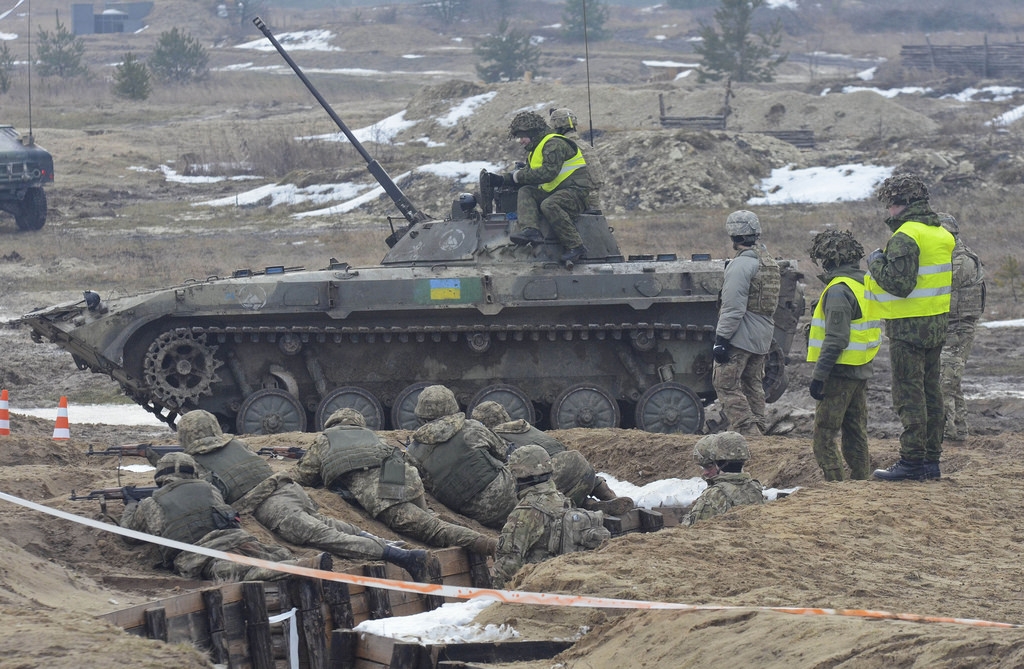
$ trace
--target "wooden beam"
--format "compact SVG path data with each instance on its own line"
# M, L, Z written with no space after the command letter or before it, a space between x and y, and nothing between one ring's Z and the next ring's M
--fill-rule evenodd
M393 615L390 602L389 591L377 588L368 588L366 592L370 619L378 619L390 617ZM386 570L386 566L381 564L367 564L363 566L364 575L366 576L383 579L387 578Z
M350 629L336 629L331 633L330 653L328 669L354 669L356 657L356 652L360 634Z
M275 669L263 582L242 582L242 596L243 612L249 649L249 657L253 669Z
M166 642L168 641L167 630L167 619L165 609L161 607L148 609L144 612L146 633L147 638L160 640Z
M210 642L209 653L214 664L227 664L229 656L227 638L225 627L225 618L223 606L223 592L217 588L211 588L200 593L206 609Z

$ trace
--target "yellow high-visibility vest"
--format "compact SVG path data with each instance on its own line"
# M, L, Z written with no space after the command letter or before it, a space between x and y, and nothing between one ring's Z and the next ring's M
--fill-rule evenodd
M905 234L914 240L920 251L918 274L915 289L906 297L898 297L887 292L868 274L865 278L866 298L874 302L872 313L883 319L897 319L937 315L949 312L952 277L952 266L951 257L955 239L950 233L940 226L930 226L914 221L905 221L896 232Z
M577 147L576 154L568 160L564 161L559 172L553 180L540 185L540 188L546 192L551 192L567 178L571 174L578 169L586 164L581 150ZM556 137L564 139L575 145L572 141L560 135L553 133L544 137L538 144L531 153L529 159L529 168L536 169L542 166L543 160L543 147L551 138Z
M841 283L850 288L856 298L862 314L860 318L851 320L849 343L837 359L837 364L852 365L857 366L866 364L872 360L878 352L881 336L881 321L871 313L873 303L865 297L865 285L855 279L843 276L836 276L823 290L813 313L808 344L807 361L815 362L819 359L822 345L826 334L824 309L825 295L832 286Z

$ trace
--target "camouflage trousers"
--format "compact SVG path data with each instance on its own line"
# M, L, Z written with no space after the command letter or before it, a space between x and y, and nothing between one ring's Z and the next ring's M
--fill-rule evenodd
M275 580L289 575L285 573L217 559L204 555L183 551L174 559L174 567L176 572L188 578L225 581ZM251 534L241 529L214 530L206 535L196 544L202 547L278 562L293 563L293 555L289 550L281 546L274 546L261 543Z
M730 346L729 351L730 358L725 364L714 362L712 382L731 430L750 436L763 434L767 429L763 380L766 355L756 354Z
M967 409L961 385L965 367L973 346L977 324L977 319L950 320L946 340L941 356L941 383L945 409L944 440L949 441L962 441L968 436Z
M576 188L561 188L549 193L536 186L528 185L519 188L517 196L517 213L520 229L533 228L542 230L541 221L546 221L563 246L567 249L575 248L583 244L582 239L576 225L580 215L587 207L587 190Z
M840 481L844 479L843 460L850 468L850 478L856 480L866 480L870 472L867 433L867 413L866 398L867 380L830 376L825 382L823 399L816 406L812 444L814 456L827 481ZM836 447L836 436L841 433L841 456Z
M378 560L383 556L384 542L359 535L361 529L343 521L320 514L317 506L301 486L295 483L285 483L277 488L271 495L254 510L253 515L260 523L290 543L302 546L311 546L344 558Z
M901 340L890 339L893 407L901 421L903 428L900 438L900 453L902 459L910 461L939 462L941 456L944 424L944 408L940 378L942 345L926 348Z
M509 514L518 503L515 478L507 468L502 468L492 482L475 497L465 504L463 508L453 510L463 515L467 516L488 527L499 529L503 526Z
M575 450L566 450L558 453L551 458L553 471L552 478L559 492L569 499L578 507L582 507L584 502L597 484L597 479L595 470L580 452Z

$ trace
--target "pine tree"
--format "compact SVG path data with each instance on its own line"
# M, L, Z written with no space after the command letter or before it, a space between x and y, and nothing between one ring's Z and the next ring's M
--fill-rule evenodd
M717 81L727 76L738 82L771 82L774 78L775 68L787 59L788 54L774 55L782 40L782 24L777 20L768 33L756 33L752 31L751 20L754 12L765 5L765 0L723 0L714 15L719 30L702 22L700 32L702 40L693 50L704 58L699 73L700 81Z
M536 75L540 74L539 68L540 48L532 44L529 34L510 28L507 20L502 20L498 27L498 33L485 38L474 48L474 52L482 61L476 65L478 75L487 83L522 79L527 71Z
M54 33L43 29L39 29L37 56L40 76L47 77L56 75L61 78L70 78L86 74L88 71L82 62L85 50L84 41L74 36L58 19Z
M563 22L562 32L566 39L571 41L596 40L605 39L610 35L604 27L609 15L609 9L599 0L565 0L565 8L562 16Z
M134 100L146 100L152 91L150 74L146 65L137 59L132 52L124 53L123 61L115 67L113 91L119 97Z
M157 45L149 62L149 70L159 80L174 83L186 83L205 78L207 74L208 55L198 40L181 32L176 27L160 34Z

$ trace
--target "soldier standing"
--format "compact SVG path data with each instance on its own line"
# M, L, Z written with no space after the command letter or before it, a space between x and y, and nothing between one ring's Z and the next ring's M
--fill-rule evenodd
M708 486L694 502L689 513L680 524L687 525L725 513L734 506L752 504L764 504L763 486L742 469L751 456L744 436L736 432L728 431L703 437L694 446L694 460L702 469L702 476L707 482Z
M597 476L593 467L579 451L568 449L558 440L533 426L525 419L513 420L503 406L493 401L485 401L473 408L472 417L491 429L495 434L509 443L508 454L525 445L533 444L541 446L551 458L553 471L552 478L557 489L578 507L600 511L613 515L620 515L635 507L630 497L619 497L611 489L604 478Z
M509 515L500 535L494 567L493 585L501 589L524 564L540 562L570 550L594 549L610 536L610 532L602 526L587 530L581 545L567 546L562 537L556 537L559 541L553 541L552 533L560 531L564 512L573 507L572 503L558 491L552 479L552 461L546 451L538 445L527 445L515 450L509 458L509 467L516 479L518 504Z
M119 522L122 527L164 538L217 550L234 552L251 557L327 571L333 569L330 553L322 553L311 558L295 559L287 548L260 543L253 535L241 529L237 512L224 501L219 491L211 484L198 478L196 463L192 457L183 452L165 454L156 464L155 481L159 488L151 497L128 503ZM289 575L283 572L216 559L208 556L165 546L159 546L164 566L187 578L227 581L275 580ZM127 543L141 543L134 539L125 537Z
M325 431L319 436L295 466L294 480L305 487L322 485L347 497L352 497L372 516L400 534L407 535L432 546L461 546L483 556L493 555L497 541L471 529L443 521L426 509L423 484L416 469L407 463L403 449L388 444L367 428L362 413L350 408L343 408L331 414L325 423Z
M343 521L320 514L316 504L299 484L283 473L275 474L267 462L251 450L244 441L232 435L224 435L215 416L205 410L194 410L183 415L178 424L178 439L185 452L191 455L228 502L241 512L251 512L257 521L290 543L318 547L340 557L355 559L382 560L393 563L405 569L415 578L421 579L429 556L426 550L404 550L391 545L384 540Z
M813 437L813 452L826 481L844 480L843 459L850 468L850 479L867 480L869 473L869 454L867 436L867 383L872 375L872 361L878 351L881 334L880 322L870 314L870 302L864 298L864 270L859 269L859 261L864 255L863 248L849 231L826 230L815 236L808 252L812 260L825 271L819 278L825 285L813 312L806 361L815 362L809 394L817 401ZM836 435L841 432L842 460L836 448Z
M515 480L506 465L506 447L504 442L480 422L466 418L451 390L441 385L432 385L421 390L414 412L425 423L415 431L408 447L408 458L419 471L425 486L442 504L489 527L500 528L516 503Z
M900 436L900 459L889 468L874 470L873 477L889 481L939 479L944 423L944 407L941 385L941 354L947 331L952 275L951 257L955 239L941 226L937 214L930 209L928 189L919 177L912 175L896 175L888 178L880 185L876 195L887 209L889 216L885 222L892 234L884 250L876 249L868 257L869 274L865 281L868 298L875 301L876 313L885 320L885 330L890 342L893 406L904 428Z
M961 384L966 363L973 346L978 319L984 313L986 297L985 273L981 260L963 241L959 234L959 225L951 214L939 213L940 224L955 237L952 260L951 299L946 341L941 354L941 379L945 410L944 441L963 442L968 435L967 410Z
M765 362L770 349L774 330L773 315L777 307L780 289L780 272L777 262L760 242L761 228L758 217L751 211L741 210L729 214L725 227L737 254L726 266L721 297L721 305L713 350L714 364L712 382L732 430L750 436L763 435L767 429L763 382Z

